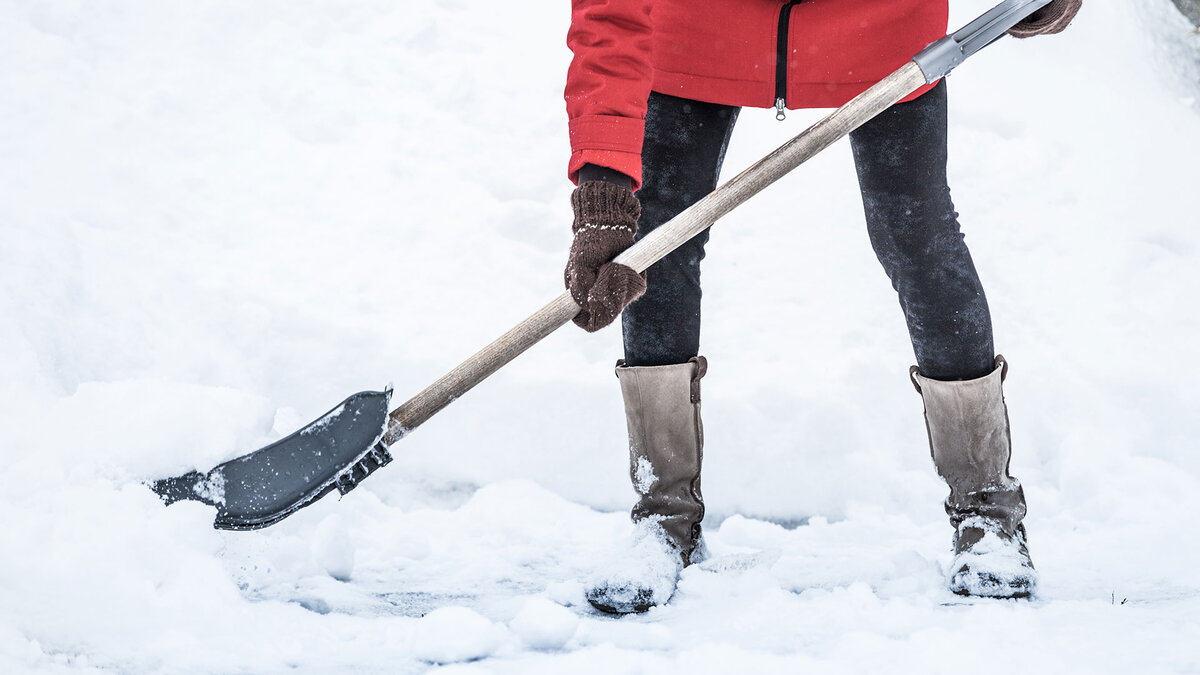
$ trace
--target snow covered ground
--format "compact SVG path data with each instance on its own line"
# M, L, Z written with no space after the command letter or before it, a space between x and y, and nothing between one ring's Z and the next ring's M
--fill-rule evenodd
M193 503L163 508L138 481L211 465L281 437L356 391L393 383L402 401L558 293L569 234L566 125L561 97L569 3L298 1L0 0L0 672L444 672L448 673L839 672L1200 672L1200 450L1199 265L1195 165L1200 149L1196 37L1167 0L1089 0L1072 30L1058 37L998 43L951 76L951 185L993 308L998 346L1013 364L1007 388L1016 449L1012 466L1030 497L1028 528L1043 590L1034 602L963 601L943 589L950 535L925 441L920 402L906 380L911 356L899 308L867 242L848 147L840 143L716 225L706 262L706 525L720 569L689 568L673 603L644 615L615 620L587 609L582 579L629 530L623 416L611 365L619 355L619 332L560 331L396 446L397 461L343 500L329 498L270 529L249 533L213 532L210 509ZM725 166L736 172L817 118L744 111ZM960 25L990 3L955 0L952 23Z

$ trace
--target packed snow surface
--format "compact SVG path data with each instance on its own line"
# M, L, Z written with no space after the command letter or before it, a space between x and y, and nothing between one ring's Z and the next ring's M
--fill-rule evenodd
M0 5L0 672L314 673L969 672L1163 673L1200 671L1200 458L1199 249L1195 164L1200 152L1197 38L1167 0L1091 0L1066 34L993 45L951 75L951 184L966 236L990 297L998 347L1013 365L1005 387L1013 426L1013 469L1029 496L1028 541L1042 581L1034 601L961 600L945 588L952 536L925 441L920 401L906 379L912 357L896 297L869 249L848 145L839 143L716 224L705 263L705 525L711 560L685 570L670 605L618 620L588 607L584 584L632 532L626 428L611 364L621 355L619 331L562 329L394 446L396 461L344 498L330 497L261 532L214 532L211 508L191 501L164 508L140 481L210 467L291 433L352 393L394 382L399 403L561 292L570 221L566 122L562 100L569 3L386 2L382 0L219 1L58 0ZM725 163L730 177L819 117L744 110ZM954 0L952 24L967 22L990 3Z

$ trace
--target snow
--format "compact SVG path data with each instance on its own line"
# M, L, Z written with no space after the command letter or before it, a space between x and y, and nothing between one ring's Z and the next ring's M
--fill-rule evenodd
M634 467L632 479L634 489L637 493L642 495L649 494L651 489L658 479L654 472L653 467L649 459L643 456L639 456Z
M1016 538L1005 538L1000 535L995 521L976 516L967 518L959 525L956 548L964 542L963 536L973 530L982 532L982 536L965 550L956 554L949 567L947 584L953 591L979 597L1009 597L1035 594L1039 579L1036 569L1030 569L1027 558L1022 550L1026 538L1018 531Z
M343 403L318 419L300 430L301 435L310 435L321 431L328 427L328 425L334 421L342 415L345 409L345 404ZM278 419L278 414L275 419Z
M494 653L507 636L505 630L469 608L450 606L434 610L419 620L410 638L411 648L416 657L428 662L440 664L462 661L472 661L487 657Z
M1194 672L1200 665L1198 388L1200 258L1193 169L1200 147L1196 37L1163 0L1091 1L1064 35L992 45L951 76L951 187L994 314L998 347L1012 363L1005 391L1013 424L1013 469L1029 496L1029 547L1042 579L1034 601L963 600L945 589L952 537L907 369L912 360L900 308L868 245L848 147L841 142L716 225L705 262L705 536L713 558L684 572L670 605L618 620L589 609L583 585L631 535L627 432L611 364L621 355L618 329L587 335L571 326L552 336L394 446L395 461L344 498L333 495L264 531L214 532L212 508L192 502L163 508L140 481L209 467L291 433L349 394L394 381L401 402L558 294L570 233L566 122L561 99L568 4L508 3L501 12L459 0L403 4L379 0L150 3L133 0L65 0L0 5L0 534L0 672L285 672L963 672ZM814 112L743 111L724 165L731 176L819 117ZM990 3L954 0L952 24L962 24Z
M575 613L552 601L541 597L529 597L524 603L522 607L512 620L510 626L525 645L531 649L544 650L561 650L578 630L580 619Z
M191 487L195 494L201 498L215 504L225 504L225 490L226 484L223 472L216 472L197 479L196 483Z
M613 547L608 554L595 562L595 570L587 582L587 600L614 613L631 613L650 605L659 606L666 604L675 591L676 581L683 566L680 554L669 542L667 534L656 519L648 518L637 522L628 541Z
M315 562L332 578L344 582L350 581L353 574L355 559L355 549L343 519L336 515L331 515L322 520L313 533L312 545L312 555Z

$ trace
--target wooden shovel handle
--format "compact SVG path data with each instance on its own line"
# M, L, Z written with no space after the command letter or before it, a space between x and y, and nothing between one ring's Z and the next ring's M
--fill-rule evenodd
M623 263L641 272L745 201L926 83L924 73L911 61L891 75L833 112L700 200L668 222L643 237L638 243L615 258L616 262Z
M639 242L616 257L615 261L641 272L745 201L795 168L926 83L926 76L914 62L909 63L783 145L669 221L645 236ZM565 292L390 413L388 429L383 440L387 444L394 443L529 348L571 320L580 310L569 292Z

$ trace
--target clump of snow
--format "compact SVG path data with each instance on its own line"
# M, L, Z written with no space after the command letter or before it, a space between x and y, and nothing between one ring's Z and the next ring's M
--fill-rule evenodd
M419 620L411 635L411 650L416 657L425 661L440 664L477 660L491 655L498 650L508 634L505 629L469 608L451 606L436 609Z
M587 595L590 602L617 612L625 613L665 604L675 592L679 574L683 567L679 552L671 545L661 526L654 519L645 519L637 522L626 545L608 553L599 563L590 581Z
M643 495L648 494L658 480L651 462L647 457L641 456L637 458L633 474L633 484L635 489L638 493Z
M548 584L544 592L545 597L557 604L568 606L578 606L585 602L585 591L583 581L576 579L572 579L568 581L555 581Z
M197 480L192 489L196 495L213 503L218 504L224 504L225 498L225 477L223 473L219 471L215 471L208 474Z
M314 531L311 546L314 559L332 578L341 581L349 581L353 573L355 558L355 550L342 517L334 515L324 518Z
M982 517L974 516L963 520L959 527L959 532L975 529L983 532L983 536L967 550L954 556L950 564L948 576L948 587L958 593L984 597L1010 597L1015 594L1030 595L1036 593L1039 577L1037 571L1031 566L1020 548L1024 541L1020 534L1016 539L1001 537L998 523Z
M528 648L542 650L561 650L575 634L580 622L579 617L573 612L555 602L542 598L534 597L528 599L508 625Z

